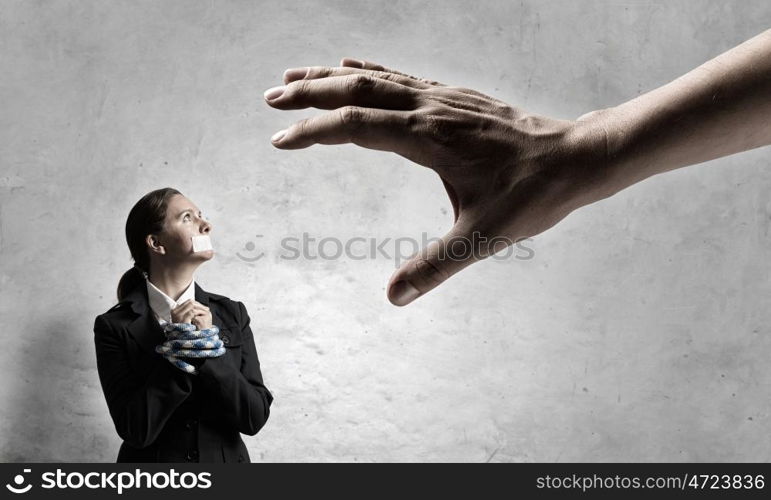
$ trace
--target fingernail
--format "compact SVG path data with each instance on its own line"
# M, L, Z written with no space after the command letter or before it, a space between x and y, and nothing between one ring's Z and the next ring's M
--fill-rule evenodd
M407 304L414 300L422 294L412 285L407 281L401 280L396 282L390 290L389 296L392 302L397 305L402 306Z
M286 87L284 86L278 86L269 89L265 91L264 96L265 100L272 100L277 98L282 95Z
M276 142L282 139L286 133L286 129L283 129L274 134L271 138L271 142Z
M284 80L292 81L305 78L307 76L309 68L305 67L303 68L295 68L286 70L284 74Z

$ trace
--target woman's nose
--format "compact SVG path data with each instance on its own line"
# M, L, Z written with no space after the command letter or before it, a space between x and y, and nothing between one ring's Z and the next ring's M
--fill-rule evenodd
M212 223L206 220L203 220L202 223L201 232L203 233L207 233L211 231L212 227Z

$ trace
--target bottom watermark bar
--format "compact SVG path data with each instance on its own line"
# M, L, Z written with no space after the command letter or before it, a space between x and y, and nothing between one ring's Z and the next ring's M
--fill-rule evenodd
M294 498L329 496L336 498L399 498L422 496L429 498L455 497L468 498L587 498L622 498L627 495L663 498L707 497L764 498L768 496L766 481L771 475L771 464L604 464L500 464L228 464L30 464L0 464L1 498L66 498L179 499Z

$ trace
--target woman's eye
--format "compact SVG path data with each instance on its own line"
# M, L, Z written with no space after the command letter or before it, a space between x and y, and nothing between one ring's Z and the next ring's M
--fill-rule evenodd
M190 216L190 214L185 214L184 218L182 219L184 220L188 219Z

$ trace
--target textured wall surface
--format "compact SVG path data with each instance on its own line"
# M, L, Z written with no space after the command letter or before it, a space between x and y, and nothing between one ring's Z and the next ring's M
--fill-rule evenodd
M112 306L118 277L132 264L123 234L127 211L146 191L170 185L181 190L213 218L216 256L195 275L203 288L245 302L250 314L266 383L276 397L269 423L256 437L244 436L254 461L762 461L771 459L770 338L771 150L763 148L651 178L599 203L581 209L530 243L533 259L488 260L472 266L405 309L389 305L383 288L394 269L393 259L282 259L281 240L288 237L385 238L440 236L449 229L453 212L437 175L398 156L343 144L280 152L269 144L270 134L320 110L276 111L263 103L262 91L279 83L286 67L337 64L343 56L366 58L403 71L484 92L535 113L573 119L593 109L615 105L661 85L769 27L771 12L767 1L690 1L356 2L344 1L230 2L185 0L172 2L4 1L0 7L0 310L4 348L0 352L0 461L114 461L120 443L98 383L92 333L94 317Z

